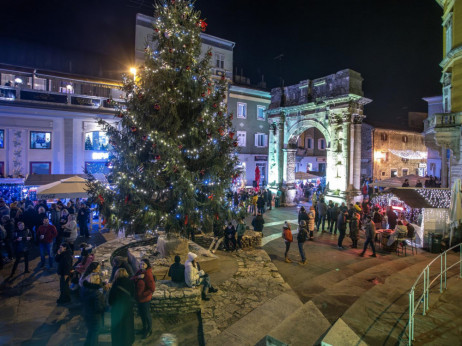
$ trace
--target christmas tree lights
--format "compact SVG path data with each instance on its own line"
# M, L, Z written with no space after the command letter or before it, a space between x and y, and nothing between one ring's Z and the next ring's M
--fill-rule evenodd
M230 216L226 205L225 190L230 186L232 179L240 173L235 169L237 161L234 134L224 101L227 90L227 80L223 77L216 79L212 77L210 67L211 51L202 58L200 33L208 26L200 17L200 12L194 10L191 1L170 0L157 2L156 6L153 43L145 49L145 64L138 68L136 74L124 76L123 89L127 94L125 107L117 107L115 126L103 120L99 121L107 133L111 147L109 160L112 167L108 180L114 185L109 189L93 179L89 184L89 192L97 202L110 227L117 229L124 226L129 232L141 233L162 223L168 231L181 231L188 223L203 224L207 229L214 220Z

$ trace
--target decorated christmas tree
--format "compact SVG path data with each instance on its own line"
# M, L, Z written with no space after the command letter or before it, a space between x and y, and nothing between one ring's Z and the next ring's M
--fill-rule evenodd
M194 10L192 2L184 0L157 1L155 8L153 40L146 49L144 65L139 67L135 76L124 76L123 89L126 93L126 103L116 111L117 126L100 119L109 139L110 148L109 165L111 169L108 177L111 187L106 187L94 179L89 184L89 193L96 201L109 226L115 229L125 228L129 232L141 233L163 224L168 231L181 232L188 224L193 223L209 228L214 221L229 217L226 195L233 178L237 176L235 152L237 145L231 125L232 115L227 113L225 98L228 83L225 77L212 78L210 66L211 50L201 57L201 32L205 30L207 24L200 17L200 12Z

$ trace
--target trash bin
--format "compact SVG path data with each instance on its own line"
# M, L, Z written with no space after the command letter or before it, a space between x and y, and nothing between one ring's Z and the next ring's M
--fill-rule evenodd
M442 234L430 233L429 234L429 240L430 252L433 253L439 253L441 252L441 248Z

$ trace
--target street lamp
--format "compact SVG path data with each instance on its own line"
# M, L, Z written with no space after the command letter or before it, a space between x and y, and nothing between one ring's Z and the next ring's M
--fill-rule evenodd
M136 73L137 71L135 67L131 67L130 69L130 73L134 74L133 75L133 79L135 82L136 77Z

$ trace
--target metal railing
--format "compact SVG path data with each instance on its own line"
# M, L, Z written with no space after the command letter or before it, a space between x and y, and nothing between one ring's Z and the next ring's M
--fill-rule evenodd
M414 318L419 307L422 302L422 314L425 315L429 309L430 288L439 278L439 292L442 293L447 287L447 271L459 264L459 277L462 278L462 243L461 243L450 248L431 261L425 268L416 280L409 293L409 321L407 326L409 330L408 335L408 345L412 345L414 338L415 321ZM459 246L459 261L447 267L447 253ZM430 266L438 260L440 261L439 269L439 273L432 280L430 276ZM422 286L422 294L417 297L417 304L415 304L416 301L415 296L416 290ZM422 276L423 278L423 282L421 282Z

